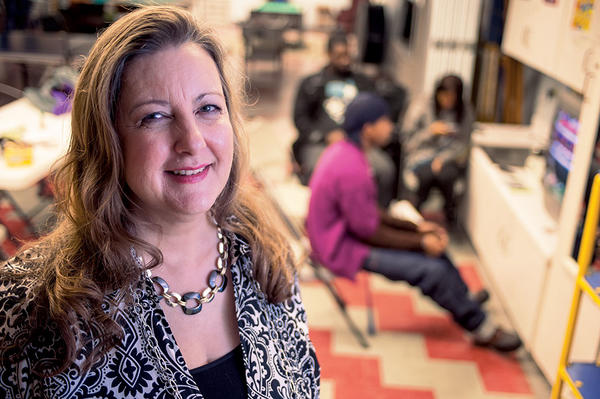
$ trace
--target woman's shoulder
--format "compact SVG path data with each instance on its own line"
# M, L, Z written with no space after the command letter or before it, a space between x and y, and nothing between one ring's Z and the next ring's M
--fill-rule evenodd
M16 288L20 286L32 287L36 282L40 281L41 275L41 267L44 258L40 249L36 247L34 247L24 251L0 264L0 287L3 287L0 291L0 297L4 294L7 289Z
M35 290L41 281L40 273L41 255L37 249L33 248L19 254L0 265L0 315L4 315L0 319L0 337L13 336L14 330L24 325L35 299Z

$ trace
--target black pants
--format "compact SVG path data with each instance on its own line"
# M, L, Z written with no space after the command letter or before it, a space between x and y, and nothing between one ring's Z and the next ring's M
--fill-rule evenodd
M444 199L444 211L447 221L453 222L456 216L456 199L454 195L454 184L461 175L463 171L455 161L449 161L444 163L439 173L435 175L431 168L431 161L418 166L414 171L419 183L417 194L416 208L420 209L424 202L428 199L431 189L435 187L439 188Z

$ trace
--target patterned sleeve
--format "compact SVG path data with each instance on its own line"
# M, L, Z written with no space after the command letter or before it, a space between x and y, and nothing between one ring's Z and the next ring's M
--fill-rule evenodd
M0 265L0 347L2 364L0 368L0 398L16 398L41 397L39 381L30 375L30 362L26 357L19 360L13 360L14 356L19 355L14 349L6 349L7 345L26 338L29 319L29 312L34 300L34 282L32 278L20 277L19 273L26 270L26 261L21 258L14 258Z
M302 302L298 278L296 277L292 292L292 297L290 300L295 306L296 319L298 322L298 327L300 331L299 335L300 339L296 342L296 346L299 366L302 374L302 378L299 389L304 398L319 398L320 394L320 366L318 362L315 349L313 344L309 337L309 333L305 308Z

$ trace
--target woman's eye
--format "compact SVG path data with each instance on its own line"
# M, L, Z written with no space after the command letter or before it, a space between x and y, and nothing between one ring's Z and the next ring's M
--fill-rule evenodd
M141 123L141 125L148 125L165 118L166 117L162 114L158 112L154 112L149 114L142 118Z
M220 113L221 109L219 106L212 104L206 104L208 105L203 105L203 106L199 108L199 112L202 113Z

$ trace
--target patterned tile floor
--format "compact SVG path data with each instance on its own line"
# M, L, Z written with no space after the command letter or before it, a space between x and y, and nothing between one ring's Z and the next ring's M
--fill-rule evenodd
M509 356L472 346L467 336L455 326L447 315L415 290L404 284L392 284L379 277L363 274L356 283L336 280L336 285L348 301L352 318L366 334L365 284L369 284L372 294L377 333L367 338L370 344L368 350L360 347L345 324L327 291L319 282L303 283L303 296L307 309L311 332L323 370L323 398L391 398L541 398L548 397L549 388L523 349ZM460 266L461 272L473 276L477 274L473 265ZM497 312L489 311L495 317Z

